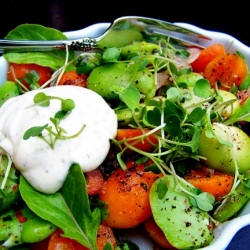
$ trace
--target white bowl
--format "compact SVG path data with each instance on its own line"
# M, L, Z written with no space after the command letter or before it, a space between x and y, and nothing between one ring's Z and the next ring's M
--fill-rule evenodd
M248 203L237 217L229 221L224 223L220 226L214 230L215 237L211 244L206 247L200 249L204 250L223 250L227 247L234 236L239 230L247 225L250 225L250 203ZM193 25L185 23L174 23L180 26L196 31L209 37L213 40L207 43L213 43L218 42L222 43L230 52L239 51L243 53L250 68L250 48L245 45L238 40L231 36L223 33L204 30ZM96 37L102 34L109 27L110 23L97 23L85 28L80 30L74 31L65 32L66 36L71 39L75 39L83 37ZM140 245L140 249L147 250L152 250L153 246L146 235L136 233L136 235L132 235L130 238L138 244ZM0 86L6 79L6 77L8 64L3 57L0 57Z

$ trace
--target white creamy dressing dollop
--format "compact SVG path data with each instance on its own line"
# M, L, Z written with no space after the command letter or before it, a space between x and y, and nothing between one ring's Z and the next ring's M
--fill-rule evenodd
M53 193L59 190L62 186L66 178L70 166L74 163L79 163L84 173L90 171L98 167L103 161L107 155L110 147L110 139L115 137L117 130L117 118L114 112L100 95L88 89L69 85L65 85L46 88L42 90L35 90L10 99L4 103L0 109L0 153L5 154L9 154L16 167L33 187L42 192L49 193ZM33 99L36 94L42 91L47 95L61 97L64 99L72 99L75 103L75 107L69 115L60 122L59 126L66 130L66 135L70 136L79 132L84 124L86 126L82 132L77 136L71 139L61 140L57 140L53 149L39 137L31 137L25 141L23 138L24 133L30 128L36 126L42 126L46 124L52 125L50 118L54 116L57 111L61 110L61 102L58 100L51 100L49 107L42 107L34 104Z

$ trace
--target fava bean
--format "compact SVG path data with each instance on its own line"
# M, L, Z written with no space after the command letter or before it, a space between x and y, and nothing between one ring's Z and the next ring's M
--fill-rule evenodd
M19 95L18 85L15 83L11 81L6 81L0 88L0 105L1 107L3 103L8 99L15 96Z
M134 86L139 90L141 94L145 95L147 98L151 98L155 95L156 87L154 78L154 74L151 73L148 68L138 69L139 65L129 65L126 63L110 63L97 67L92 70L87 80L87 88L92 90L96 92L101 95L104 99L109 100L115 100L119 99L119 94L121 94L130 84Z
M39 217L34 213L26 206L25 206L20 209L16 211L10 210L0 216L0 243L1 241L0 249L8 249L14 246L19 245L25 243L32 243L40 241L46 238L54 232L56 228L53 224Z
M215 211L213 217L216 220L220 222L224 222L236 216L247 202L250 198L250 186L246 186L247 180L249 183L250 177L250 170L248 170L244 175L246 182L242 182L238 185L233 194L227 197L223 202Z
M9 163L7 157L3 155L2 157L1 155L0 168L0 215L9 209L14 205L20 201L21 197L19 191L19 181L18 172L15 168L14 166L10 166L8 173L6 173L6 169Z

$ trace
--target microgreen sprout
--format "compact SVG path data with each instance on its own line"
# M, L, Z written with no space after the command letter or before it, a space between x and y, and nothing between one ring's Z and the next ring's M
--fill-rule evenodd
M246 117L247 122L249 111L249 103L247 103L241 112L224 119L220 117L220 111L232 105L233 100L227 101L223 101L218 91L212 91L210 85L204 78L197 81L193 88L185 92L177 84L166 89L166 96L162 96L158 98L146 99L139 103L138 97L138 93L131 91L129 97L123 98L122 93L120 98L125 101L126 107L119 107L114 111L117 113L118 121L126 122L128 126L139 128L143 131L144 128L150 128L151 132L142 133L142 135L120 141L112 140L116 145L120 146L120 151L117 155L118 162L123 169L126 169L126 165L123 161L123 154L128 149L132 150L143 158L150 159L161 173L173 175L179 187L189 198L192 205L204 211L211 211L215 202L214 197L210 194L194 187L176 173L175 166L177 163L187 159L193 159L196 161L205 160L198 152L200 141L201 130L205 129L207 135L211 138L216 137L212 127L213 119L217 119L226 124L228 120L233 123L238 122L240 117ZM153 134L157 138L158 144L154 146L154 152L145 152L135 147L137 143L144 140L148 140L148 136ZM182 106L186 98L190 98L187 93L193 91L194 96L199 97L197 102L193 102L188 106ZM241 178L241 176L236 166L235 173L235 179L231 193L233 193ZM223 140L221 138L217 138L223 145L232 146L232 142ZM130 107L135 107L134 103L130 102L133 98L133 93L137 102L136 110ZM173 79L175 74L172 74Z
M50 105L50 101L53 100L59 100L61 103L61 110L55 113L54 117L50 117L50 122L53 124L50 127L48 123L42 126L35 126L30 128L24 133L23 138L25 140L29 139L31 137L38 137L44 141L53 149L55 144L56 140L64 140L73 138L77 136L82 132L85 127L85 125L83 125L81 129L76 134L68 136L69 135L65 135L66 131L61 127L60 126L60 121L68 116L75 107L75 102L71 99L64 99L60 97L54 96L49 96L42 92L39 93L35 95L33 100L35 105L38 105L42 107L47 107ZM45 129L48 133L48 138L42 133Z
M12 160L10 156L8 155L6 155L7 159L7 165L3 174L4 177L1 184L0 189L1 190L3 190L6 184L8 176L9 176L11 167L12 165ZM3 156L0 157L1 158L0 161L2 164L2 160Z

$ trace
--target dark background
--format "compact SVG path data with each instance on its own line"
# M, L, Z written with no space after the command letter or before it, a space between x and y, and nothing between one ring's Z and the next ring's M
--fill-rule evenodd
M128 15L133 15L157 18L170 22L184 22L199 26L201 28L226 33L233 36L250 47L250 11L243 1L239 0L232 3L228 1L220 2L219 0L215 1L187 1L183 2L174 0L170 1L154 1L149 2L135 0L131 1L98 1L90 0L86 1L78 0L36 0L32 1L28 0L1 0L0 15L0 38L3 38L10 30L23 23L35 23L50 27L56 28L62 31L78 30L95 23L104 22L112 22L115 18ZM249 243L250 237L250 226L248 226L238 232L229 246L226 250L246 250L250 249Z
M233 36L250 47L250 11L244 3L240 0L236 0L235 3L229 3L229 1L220 2L220 0L214 1L185 1L185 2L173 0L172 1L162 0L157 1L153 0L151 2L138 0L129 0L125 1L115 0L111 2L110 0L103 1L85 0L19 0L1 0L0 13L0 37L4 37L11 29L22 23L36 23L56 28L62 31L76 30L95 23L104 22L111 22L117 17L129 15L134 15L152 17L171 22L184 22L196 25L205 29L227 33Z

